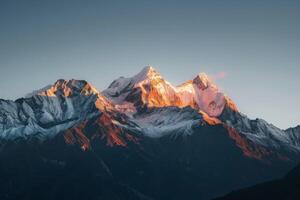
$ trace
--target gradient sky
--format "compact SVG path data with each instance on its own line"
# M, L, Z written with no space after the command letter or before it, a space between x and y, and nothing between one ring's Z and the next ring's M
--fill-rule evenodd
M146 65L151 64L170 82L175 85L192 78L201 71L220 78L215 81L236 103L242 112L253 118L262 118L283 129L300 123L300 1L232 0L180 1L172 0L135 0L80 1L72 0L68 1L40 0L30 1L0 0L0 99L15 99L51 83L60 78L86 79L100 90L104 89L117 77L134 75Z

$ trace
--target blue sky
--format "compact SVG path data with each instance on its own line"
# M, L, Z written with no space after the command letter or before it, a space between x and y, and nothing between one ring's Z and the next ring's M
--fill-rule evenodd
M66 1L30 1L1 0L0 5L0 98L15 99L31 91L52 83L59 78L86 79L102 91L118 76L131 76L138 72L146 65L151 64L169 81L175 85L192 78L199 72L205 72L211 75L225 72L226 77L216 80L218 85L235 101L241 111L253 118L263 118L277 126L284 128L300 124L300 82L299 78L300 66L300 28L299 24L300 14L300 1L270 1L266 0L254 1L233 0L219 1L215 0L203 1L186 0L182 1L145 0L127 1L108 0Z

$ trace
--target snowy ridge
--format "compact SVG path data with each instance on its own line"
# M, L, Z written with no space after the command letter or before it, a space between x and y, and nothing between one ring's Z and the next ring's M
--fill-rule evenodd
M104 108L111 109L112 105L101 94L85 81L80 81L72 80L68 81L64 80L59 80L52 86L46 88L48 89L38 91L30 97L16 100L18 101L12 101L0 100L0 137L13 139L17 137L25 137L37 134L43 137L50 137L61 131L69 128L82 120L90 118L103 111Z
M40 89L34 91L25 95L25 98L29 98L39 94L45 91L50 89L52 86L53 85L50 85L46 86Z
M250 140L257 144L267 147L275 149L286 148L292 151L300 151L300 147L299 142L300 131L295 131L295 134L287 134L288 130L285 131L269 123L262 119L258 119L252 120L245 115L241 113L233 111L227 108L223 114L219 117L223 122L236 130Z
M210 79L205 73L201 73L191 81L187 81L189 82L183 84L176 88L181 100L182 100L184 106L191 105L197 105L193 107L195 107L208 114L209 116L214 117L218 117L222 112L226 103L226 99L224 94L216 87Z
M174 106L181 107L190 106L197 110L202 111L213 117L219 116L222 112L227 102L227 98L217 87L213 82L205 73L201 73L192 80L188 81L177 87L172 86L168 81L164 80L160 74L151 66L147 66L139 73L131 78L125 78L121 77L115 81L102 93L113 102L117 104L123 104L129 102L133 103L137 105L142 105L146 104L147 106L154 107Z
M274 149L287 148L291 148L291 151L300 151L300 142L299 132L287 134L286 132L263 120L259 119L255 120L251 120L246 116L239 112L237 107L232 100L218 89L209 76L204 73L198 74L195 78L175 87L163 79L161 75L151 66L147 66L139 73L131 78L121 78L114 81L103 93L106 97L119 106L127 108L135 113L138 108L144 106L161 108L176 106L174 107L182 108L189 106L197 111L201 116L201 120L211 125L224 124L235 129L239 133L243 135L249 140L256 144ZM174 120L171 128L167 122L174 113L170 112L169 114L161 113L166 119L156 125L152 121L159 121L160 116L155 116L139 117L139 112L135 116L135 121L139 126L144 127L143 132L149 136L154 137L165 135L168 130L184 127L188 130L192 130L185 124L195 124L194 120L184 123L180 120L178 121ZM180 127L177 127L178 123Z
M290 142L296 146L300 146L300 125L297 126L286 130L285 129L285 133L289 136L290 140Z
M178 136L175 134L186 135L191 135L193 132L193 127L200 126L203 121L201 115L190 107L186 107L182 109L175 107L163 107L161 108L150 108L146 110L142 113L135 116L134 121L141 128L141 132L147 136L156 138L161 137L167 135L171 135L175 137Z

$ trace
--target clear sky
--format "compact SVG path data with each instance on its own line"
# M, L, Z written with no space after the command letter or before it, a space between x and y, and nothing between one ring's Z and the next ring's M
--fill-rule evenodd
M300 1L254 0L249 1L237 0L184 0L180 1L172 0L82 0L58 1L28 0L24 1L0 0L0 98L13 99L52 83L61 78L86 79L100 90L105 89L118 76L130 76L138 72L146 65L151 64L170 82L175 85L192 78L201 71L220 78L215 81L236 103L242 112L253 118L260 117L281 128L286 128L300 123Z

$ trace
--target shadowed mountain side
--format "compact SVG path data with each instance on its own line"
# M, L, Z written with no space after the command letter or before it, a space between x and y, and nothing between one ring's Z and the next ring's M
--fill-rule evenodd
M33 142L31 145L23 143L17 145L11 145L4 147L5 151L1 150L0 159L0 199L5 200L37 200L41 199L48 200L62 199L67 200L80 200L84 199L91 200L99 199L104 200L118 200L122 199L143 200L147 200L152 199L147 197L138 191L125 184L118 182L111 174L105 162L102 160L101 155L97 155L92 152L84 152L80 149L65 145L64 142L60 143L55 143L42 144Z
M90 148L83 151L80 145L66 145L65 131L58 135L52 140L41 143L32 138L30 145L19 140L18 145L8 144L2 145L0 157L1 175L0 193L4 199L49 199L100 199L142 199L146 196L155 199L207 199L243 187L259 182L282 176L293 164L289 162L276 161L269 163L245 157L242 151L228 135L228 131L221 126L194 127L194 134L186 136L154 138L149 138L142 136L136 136L140 143L128 142L127 146L117 145L109 146L104 138L88 136L90 143ZM98 130L99 136L106 133ZM8 159L13 157L17 159Z
M246 200L250 200L254 199L261 200L269 199L276 200L295 200L300 199L300 165L292 170L284 177L273 181L267 182L260 184L247 188L231 192L223 197L218 198L214 200L239 200L241 199Z

